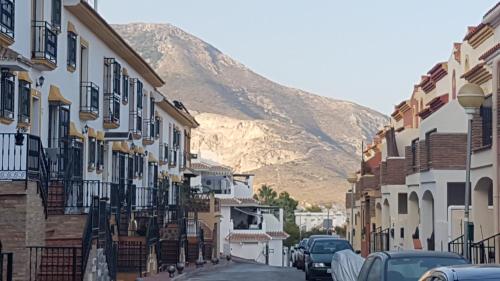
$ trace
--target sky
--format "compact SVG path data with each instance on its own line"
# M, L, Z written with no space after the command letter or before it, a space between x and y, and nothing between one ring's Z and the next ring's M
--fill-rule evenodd
M393 111L394 105L410 96L414 84L418 82L420 75L424 74L438 62L448 60L452 49L452 43L461 41L465 34L467 26L479 24L484 15L498 0L383 0L372 1L308 0L99 0L98 11L111 23L147 22L152 23L171 23L211 44L256 72L278 83L328 97L350 100L377 110L388 115Z

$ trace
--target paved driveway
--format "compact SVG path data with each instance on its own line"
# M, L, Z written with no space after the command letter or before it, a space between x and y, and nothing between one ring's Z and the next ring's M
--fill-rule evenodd
M305 280L303 272L294 268L286 268L272 267L258 264L239 262L233 262L223 267L216 268L209 270L203 270L175 278L175 280L184 281L184 280L195 281L272 281L300 281Z

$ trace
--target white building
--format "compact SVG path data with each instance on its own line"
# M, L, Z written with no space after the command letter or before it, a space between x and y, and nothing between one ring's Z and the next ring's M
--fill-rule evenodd
M328 212L315 212L299 211L295 211L295 222L299 227L303 231L310 231L313 229L324 229L326 225L326 221L331 220L331 230L335 229L335 227L344 225L346 221L346 217L344 213L340 211L335 211L331 210Z
M220 253L275 266L282 266L286 264L286 257L283 253L283 242L288 236L283 230L283 209L269 206L263 206L253 199L253 175L247 174L233 174L231 168L210 161L198 158L193 160L192 169L199 175L191 180L192 187L200 190L213 192L220 203L220 216L219 249Z

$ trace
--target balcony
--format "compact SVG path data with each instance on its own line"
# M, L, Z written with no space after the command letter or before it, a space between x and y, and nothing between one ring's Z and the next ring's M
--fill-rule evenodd
M104 128L109 129L114 129L119 128L120 124L120 96L112 94L106 94L105 92L104 97L104 109L103 107L104 113Z
M99 87L95 84L91 82L81 82L80 95L80 119L85 120L96 120L99 115Z
M133 138L137 140L141 138L143 133L143 125L142 110L138 110L136 111L131 111L129 117L129 129L132 134Z
M146 145L151 145L154 143L155 139L155 119L151 118L153 119L146 119L144 122L143 140L143 144Z
M15 11L15 5L14 0L0 0L0 46L6 47L12 45L14 42L14 33Z
M44 21L33 21L32 27L33 29L32 56L32 60L34 67L39 69L43 71L54 70L57 66L57 33L49 23Z

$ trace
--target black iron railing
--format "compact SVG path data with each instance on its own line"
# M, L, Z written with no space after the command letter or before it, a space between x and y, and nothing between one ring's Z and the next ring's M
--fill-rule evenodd
M380 227L376 229L376 232L372 233L372 252L389 251L390 249L390 228L383 229Z
M47 161L41 140L38 136L22 133L0 133L0 180L15 180L34 181L38 183L38 189L46 212L47 203L48 177L48 166Z
M451 252L456 253L460 255L463 255L464 240L464 236L462 235L454 239L448 243L448 252Z
M111 188L112 188L110 183L104 183L98 180L69 180L64 182L65 196L65 205L66 213L87 213L93 202L94 197L95 198L108 200L111 194Z
M135 110L130 112L129 117L129 130L135 135L142 136L143 132L143 124L142 109L138 110Z
M144 121L143 132L143 136L142 134L143 141L153 143L155 140L155 119L153 118L149 119L145 119Z
M15 13L15 4L14 0L0 0L0 32L13 39L14 39L14 33Z
M99 86L98 86L92 82L81 82L80 95L80 112L84 113L88 113L93 115L97 118L99 115Z
M495 257L497 249L498 242L500 238L500 233L487 238L482 240L471 244L471 262L474 264L492 264L496 263L496 257Z
M98 224L99 208L98 204L99 202L98 198L93 198L91 206L89 211L87 215L87 218L83 233L82 240L82 277L85 271L92 246L94 240L97 234L98 230Z
M0 281L12 281L13 279L13 253L7 252L2 252L1 246L1 242L0 245Z
M57 280L80 281L82 278L80 251L80 247L57 247L35 246L28 246L29 255L28 262L29 266L28 271L29 276L28 280L32 281L45 280Z
M118 251L120 254L118 255L117 268L119 272L137 272L141 276L143 271L146 267L147 258L146 251L146 244L142 241L118 241Z
M33 59L45 60L55 65L57 64L57 33L55 29L48 22L44 21L33 21L32 24L33 31L32 56Z
M133 210L152 210L157 209L158 197L158 189L155 187L136 187L134 186L131 188L136 190L129 193L131 197L130 200ZM135 195L135 198L132 197Z
M118 126L120 123L120 106L121 104L119 95L111 93L104 93L104 97L103 112L104 122L110 124L114 124Z
M71 165L72 161L70 161L71 144L71 140L67 137L61 138L50 139L50 147L46 148L48 163L49 174L50 180L63 180L68 179L71 172Z

